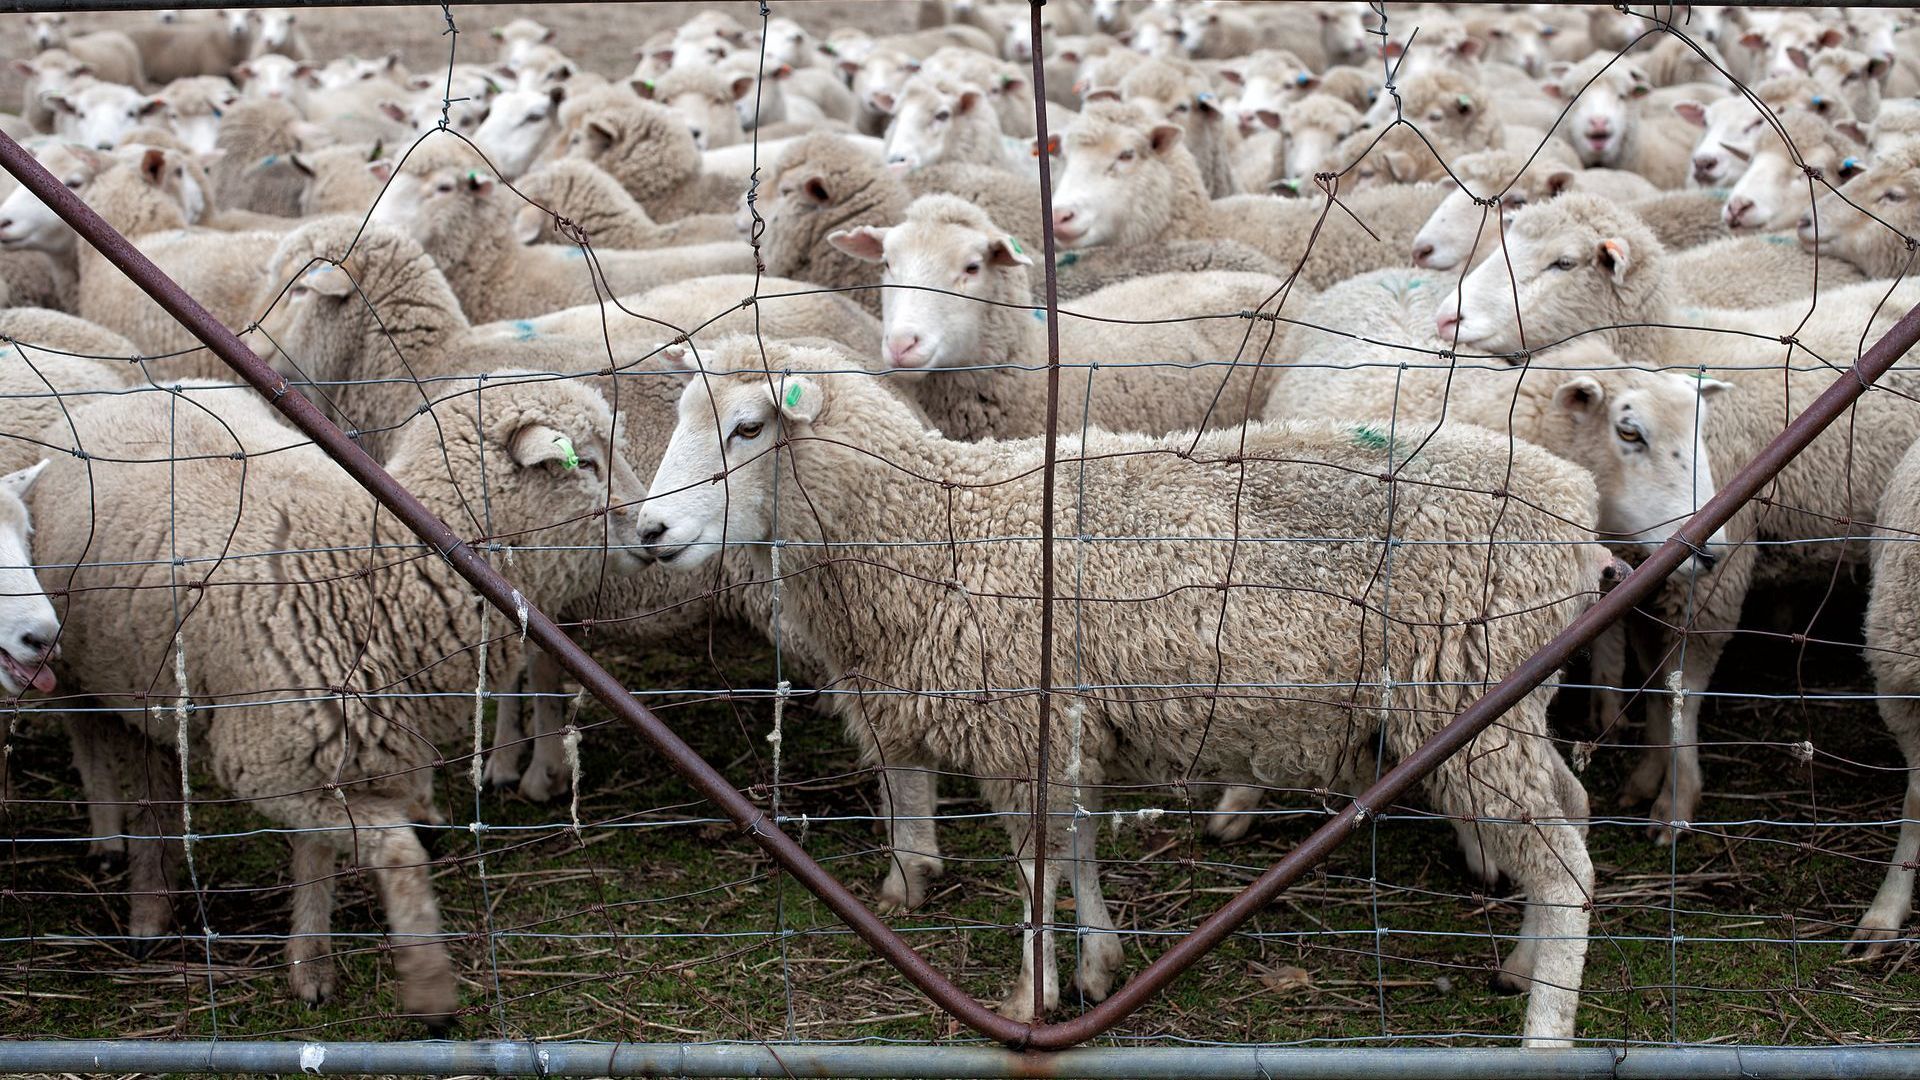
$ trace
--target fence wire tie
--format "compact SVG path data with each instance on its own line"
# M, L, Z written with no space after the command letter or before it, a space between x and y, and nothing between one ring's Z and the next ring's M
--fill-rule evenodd
M474 705L472 727L473 747L469 770L469 779L475 790L481 791L483 783L484 711L486 696L490 605L482 601L480 608L479 648L476 664L477 673L474 694ZM524 612L521 623L524 631ZM516 591L516 601L520 597Z

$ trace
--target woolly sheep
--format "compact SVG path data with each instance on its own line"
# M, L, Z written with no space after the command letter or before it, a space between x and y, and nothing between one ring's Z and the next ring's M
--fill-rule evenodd
M1848 261L1819 257L1804 248L1790 232L1762 235L1742 234L1669 254L1668 261L1677 287L1677 301L1696 306L1722 308L1759 308L1794 300L1813 300L1831 290L1867 281L1869 277Z
M223 117L240 99L227 79L203 76L174 81L163 88L157 96L165 103L162 114L170 130L194 153L208 156L215 151Z
M753 251L740 241L641 251L595 248L590 258L573 244L523 245L515 237L512 224L515 208L463 141L443 139L414 149L405 174L390 181L372 215L372 220L400 227L416 238L440 266L470 317L482 321L523 317L647 288L676 278L753 270Z
M514 187L529 204L514 212L514 234L523 244L573 243L553 227L555 212L579 227L594 244L617 249L647 249L739 239L732 220L719 215L695 215L664 225L654 222L639 203L607 172L584 160L566 159L542 166L515 181Z
M1854 945L1870 957L1883 953L1899 939L1902 926L1912 912L1916 858L1920 856L1920 704L1913 699L1920 689L1910 657L1919 641L1912 602L1917 573L1912 538L1920 525L1920 444L1915 444L1893 468L1876 514L1878 542L1871 545L1872 583L1865 621L1864 654L1875 678L1876 702L1882 719L1900 749L1907 767L1907 780L1897 841L1882 883L1853 936Z
M59 49L86 66L90 74L102 80L138 88L147 85L147 74L138 48L128 35L116 30L101 30L75 35L66 31L64 13L47 12L28 15L29 22L34 28L35 46L42 51Z
M886 137L885 160L890 167L906 172L945 162L962 162L988 165L1012 171L1025 171L1002 136L999 120L987 99L986 90L972 84L956 84L929 78L923 74L907 81Z
M307 93L306 82L315 69L311 66L281 55L265 55L237 65L230 76L246 99L256 101L282 101L294 103L304 103Z
M283 101L240 101L224 107L218 119L215 146L220 155L209 167L210 178L220 204L229 208L292 217L300 215L300 200L311 178L298 166L297 154L316 148L308 144L319 135L290 103Z
M1673 101L1697 99L1691 87L1655 90L1644 72L1632 64L1601 55L1573 67L1545 87L1552 96L1574 101L1556 129L1573 147L1582 163L1636 171L1664 189L1683 188L1691 171L1692 125L1670 112Z
M25 500L49 461L35 453L34 463L0 476L0 692L16 701L30 690L50 694L58 683L53 665L61 653L62 625L35 574L33 553L29 541L35 529ZM10 349L0 352L0 362L11 368L19 366L19 356ZM48 394L47 384L36 380L31 388L19 385L21 392ZM9 372L0 381L13 391L19 382Z
M295 20L295 14L292 10L268 8L258 11L259 24L249 55L256 57L269 54L278 54L298 60L306 60L312 54Z
M517 70L529 49L534 45L551 44L556 31L524 16L514 18L504 25L493 27L489 32L492 39L501 44L497 62L510 69Z
M1065 170L1056 172L1053 230L1062 247L1072 250L1112 245L1141 247L1172 240L1233 240L1251 245L1290 270L1302 262L1300 283L1315 289L1367 270L1393 265L1403 260L1414 235L1446 192L1438 185L1367 191L1341 201L1346 210L1328 210L1323 198L1282 200L1263 195L1246 195L1209 200L1190 156L1180 147L1180 130L1172 125L1150 125L1130 106L1095 103L1062 136Z
M125 134L150 116L157 116L165 109L165 101L120 84L86 79L72 84L63 91L46 95L44 101L52 112L55 132L67 141L98 149L113 149Z
M359 691L406 690L372 715L355 705L269 704L203 715L193 745L215 780L279 825L300 831L293 838L294 913L287 951L295 994L309 1003L326 999L336 986L328 936L336 859L348 853L373 871L394 941L402 1010L443 1030L457 1004L457 992L430 880L428 857L410 826L432 807L432 767L467 740L474 675L463 661L483 634L476 606L445 604L466 588L441 560L404 560L367 576L355 549L378 530L375 500L252 395L214 398L181 410L167 393L124 395L73 410L73 429L52 428L57 444L84 447L95 460L58 462L34 501L42 558L75 564L61 664L78 691L123 710L127 724L164 743L172 741L172 722L142 727L148 690L232 700L289 678L313 686L360 678ZM388 469L444 520L460 521L466 491L486 489L491 525L560 549L516 566L515 583L532 602L555 609L590 590L605 566L626 567L623 541L640 484L612 446L614 418L595 391L558 381L521 381L512 371L440 387L444 403L397 435ZM275 587L207 589L179 629L189 685L172 684L174 637L146 632L157 620L172 626L174 565L147 560L151 529L98 529L97 514L107 506L157 524L183 553L283 551L273 559L221 560L213 574L223 583L274 582ZM164 900L138 911L128 930L140 938L159 935L166 915ZM517 638L499 634L488 668L511 671ZM351 654L369 660L343 676L337 657ZM192 515L166 513L168 499L203 508ZM280 641L269 660L245 642ZM337 750L342 723L352 732L346 757Z
M377 142L371 145L333 145L310 151L301 151L293 155L293 165L305 177L305 188L300 197L300 215L307 216L334 213L367 213L374 204L384 186L384 177L370 165L387 159L387 147Z
M1755 138L1766 121L1765 115L1743 95L1731 95L1705 104L1692 100L1683 100L1672 105L1675 113L1702 131L1692 151L1688 187L1709 189L1730 187L1746 169Z
M1760 134L1747 168L1730 191L1722 214L1730 230L1768 232L1793 228L1801 217L1811 209L1812 200L1821 189L1806 174L1803 167L1817 168L1837 186L1849 180L1860 168L1854 154L1865 154L1865 136L1854 123L1830 124L1816 115L1792 111L1777 118L1786 138L1774 130Z
M1671 250L1685 249L1730 236L1722 214L1726 193L1719 191L1690 190L1662 192L1658 195L1633 201L1628 206L1652 231L1661 244Z
M223 75L247 58L253 42L253 32L249 19L217 20L127 25L124 31L138 49L146 78L155 84L163 85L180 78L205 75Z
M846 539L916 537L937 520L965 535L988 535L1037 512L1040 440L960 445L930 431L868 375L831 373L838 358L793 347L769 357L782 376L725 373L763 364L749 340L708 361L710 375L688 382L677 427L651 487L643 530L649 553L680 573L702 565L724 543L744 546L764 570L768 541L854 530ZM1089 594L1155 598L1144 605L1092 605L1078 669L1101 682L1176 681L1198 665L1230 682L1322 682L1360 671L1361 609L1341 597L1378 589L1376 543L1226 546L1196 554L1187 540L1178 556L1133 545L1091 560L1081 585ZM1581 541L1594 504L1577 471L1540 452L1467 430L1438 433L1418 460L1425 475L1470 489L1514 463L1507 487L1527 493L1514 501L1401 483L1393 490L1433 510L1398 506L1393 519L1436 544L1412 543L1400 575L1442 583L1412 602L1431 634L1394 635L1389 668L1413 672L1414 656L1443 648L1482 656L1486 627L1452 609L1456 595L1499 614L1485 677L1507 669L1567 622L1594 584L1605 553ZM1364 437L1353 425L1304 424L1162 438L1098 434L1066 441L1065 454L1081 462L1090 499L1065 517L1077 534L1159 535L1371 536L1386 513L1382 436ZM1162 703L1146 731L1139 713L1090 700L1074 704L1076 763L1054 762L1058 810L1119 775L1164 778L1191 770L1242 781L1313 787L1374 737L1378 714L1364 685L1353 709L1212 699ZM1003 644L1033 638L1033 605L927 605L902 582L954 578L943 548L889 550L845 567L875 604L857 630L819 587L816 548L785 546L783 618L808 627L832 677L857 668L868 677L919 686L1028 685L1030 654ZM1510 974L1533 981L1524 1033L1532 1046L1572 1037L1593 871L1574 828L1487 828L1487 843L1528 897L1525 933L1539 942L1507 960ZM1031 718L965 698L862 698L839 705L869 758L897 765L1016 777L1032 768ZM1473 757L1476 780L1465 777L1466 758L1451 758L1425 790L1442 812L1467 819L1568 819L1544 722L1548 691L1537 691ZM1073 874L1082 938L1076 984L1093 1001L1108 994L1121 956L1085 832L1070 839L1063 825L1048 831L1048 867L1036 911L1050 910L1057 875ZM1424 689L1410 676L1396 679L1395 705L1416 721L1383 728L1390 752L1404 754L1477 691ZM974 597L1037 573L1038 547L1000 544L959 566L960 587ZM1033 1020L1036 983L1045 1009L1059 1001L1049 937L1038 974L1028 958L1001 1012ZM1218 582L1298 580L1303 572L1327 588L1310 595L1251 589L1220 599ZM1515 568L1488 573L1486 537L1495 529L1566 540L1547 547L1498 547L1490 557ZM986 784L995 811L1018 807L1024 784ZM993 498L951 500L942 476L964 476ZM1228 644L1215 640L1221 602L1233 607ZM1016 859L1032 858L1035 839L1013 829ZM1470 631L1473 648L1441 644ZM775 470L805 479L775 485ZM901 481L903 466L926 481Z
M529 170L557 133L559 111L568 91L563 83L543 89L511 89L498 94L491 103L486 117L471 134L472 141L501 176L510 180L519 178Z
M917 195L942 192L959 195L981 209L994 222L1008 222L1011 232L1029 251L1039 251L1041 216L1037 192L1033 184L1003 170L968 164L942 165L901 176L883 167L837 134L821 133L796 140L782 153L761 190L763 200L758 207L766 223L761 250L770 273L836 288L853 288L849 297L877 316L882 302L876 265L840 251L826 242L830 232L864 225L885 226L900 222Z
M657 79L636 82L633 88L641 98L660 103L675 112L684 122L697 147L701 150L739 144L744 138L735 110L735 104L752 93L756 81L748 75L728 77L712 67L676 67Z
M1569 167L1551 159L1535 160L1532 152L1517 150L1488 150L1460 156L1449 163L1455 178L1445 182L1451 189L1413 239L1412 260L1416 267L1443 271L1467 268L1499 251L1499 224L1523 207L1571 191L1583 191L1623 202L1657 195L1657 189L1636 174L1608 169L1581 169ZM1474 202L1476 198L1500 197L1498 211Z
M829 236L834 246L853 256L885 264L881 363L904 372L921 372L902 391L922 406L935 427L957 438L1026 436L1044 431L1045 381L1033 368L1044 367L1047 353L1045 313L1031 308L1030 256L977 208L954 197L935 195L916 200L903 223L892 228L861 227ZM1140 279L1080 299L1060 324L1062 399L1085 403L1060 419L1064 429L1079 430L1083 411L1089 423L1112 430L1163 431L1223 425L1245 418L1254 357L1235 354L1245 330L1236 323L1162 321L1149 326L1132 321L1211 312L1238 312L1260 308L1284 289L1282 280L1268 275L1212 273ZM1117 317L1123 325L1081 320L1078 315Z
M1901 143L1869 163L1864 172L1838 191L1821 191L1813 207L1797 222L1798 238L1806 250L1830 257L1824 266L1841 259L1873 278L1904 278L1910 274L1913 257L1904 237L1920 234L1920 140Z
M656 221L670 222L692 214L729 212L745 185L721 174L705 172L700 152L678 119L662 106L640 100L624 89L607 89L568 99L561 107L561 156L584 158L613 175Z
M1804 300L1748 311L1681 308L1666 255L1652 236L1628 211L1593 197L1570 195L1516 214L1506 239L1511 259L1484 261L1442 305L1437 327L1440 340L1483 351L1505 352L1521 346L1513 314L1516 291L1525 314L1526 338L1533 348L1589 333L1639 363L1711 372L1737 389L1720 401L1706 439L1715 473L1727 474L1752 458L1789 416L1798 414L1833 378L1824 364L1805 369L1755 368L1756 339L1777 341L1790 334L1807 353L1840 364L1920 298L1920 284L1874 282L1821 292L1816 307ZM1691 821L1701 790L1697 731L1699 702L1726 640L1717 630L1735 626L1758 553L1749 540L1800 541L1830 535L1833 520L1869 521L1894 460L1920 432L1920 421L1904 403L1908 377L1895 371L1884 385L1900 393L1868 393L1855 408L1854 422L1825 433L1783 470L1772 493L1773 504L1803 511L1789 514L1743 510L1726 529L1731 548L1716 568L1710 589L1665 594L1651 606L1657 617L1691 627L1681 675L1687 694L1676 716L1658 695L1649 707L1649 749L1628 781L1627 797L1654 801L1654 822ZM1762 550L1768 563L1792 562L1791 544L1769 543ZM1665 665L1667 643L1654 642L1644 653ZM1823 560L1814 554L1802 560L1819 568ZM1678 767L1668 778L1670 757Z
M13 60L13 69L23 77L21 114L33 130L40 133L54 132L55 114L47 99L61 93L74 84L92 76L92 68L62 49L49 49L30 60Z

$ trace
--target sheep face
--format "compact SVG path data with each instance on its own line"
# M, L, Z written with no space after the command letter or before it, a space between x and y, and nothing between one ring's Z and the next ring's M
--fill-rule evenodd
M660 102L682 119L696 146L702 151L739 144L743 139L735 102L749 100L755 85L754 77L742 75L731 80L726 96L718 96L702 88L689 88L665 97L655 97L649 88L641 88L641 97Z
M59 655L60 625L53 608L43 592L33 570L29 539L32 530L24 497L48 462L44 461L0 478L0 688L9 697L18 697L30 688L45 693L53 691L57 682L49 663Z
M266 9L258 12L259 24L257 47L270 51L286 48L292 41L295 24L295 13L284 9Z
M889 167L903 173L953 159L952 147L969 132L989 128L997 138L1000 126L985 92L974 85L949 85L918 78L909 83L887 132L884 154Z
M1809 252L1840 257L1874 278L1902 277L1911 272L1913 257L1901 236L1920 233L1920 144L1910 144L1873 163L1841 192L1823 192L1810 212L1802 216L1797 225L1801 245Z
M1322 45L1326 53L1328 66L1361 63L1373 55L1375 38L1368 31L1375 20L1370 9L1365 4L1338 4L1324 6L1319 9Z
M524 543L575 547L563 557L574 563L572 578L592 582L604 544L610 570L630 574L644 565L634 546L641 536L639 511L646 489L619 448L625 437L602 394L585 386L546 383L532 395L523 394L524 385L509 388L511 432L504 442L514 469L503 474L489 470L487 478L495 528L516 532Z
M257 17L251 9L241 8L222 9L221 15L225 31L228 37L237 42L248 40L253 33Z
M1610 544L1636 547L1649 554L1666 542L1687 518L1716 493L1704 437L1710 400L1731 388L1724 382L1667 372L1651 372L1622 367L1607 353L1607 363L1587 371L1577 357L1596 351L1575 346L1549 354L1550 361L1574 369L1530 376L1563 379L1552 394L1561 454L1592 473L1600 499L1599 538ZM1682 565L1681 573L1691 576L1707 571L1725 550L1725 534L1717 532L1698 555Z
M473 132L472 139L503 176L513 178L524 174L533 164L557 130L557 115L565 90L557 86L549 90L513 89L497 95L490 104L487 115Z
M511 69L517 69L523 56L534 46L550 43L554 36L554 31L528 18L520 17L489 31L493 40L500 44L499 62Z
M1535 188L1541 188L1540 194L1551 194L1557 190L1553 185L1571 183L1571 174L1555 173L1542 184L1525 174L1501 195L1498 207L1478 205L1468 191L1455 185L1415 236L1412 261L1416 267L1442 271L1455 271L1468 269L1497 254L1500 244L1500 229L1511 224L1514 215L1531 203L1536 195ZM1497 189L1497 185L1484 196L1489 198Z
M1616 63L1598 75L1583 91L1578 84L1559 84L1562 95L1580 94L1564 120L1567 134L1582 164L1591 167L1616 167L1623 155L1632 128L1640 122L1639 101L1652 91L1651 81L1639 68L1623 63Z
M1155 8L1136 17L1132 28L1120 37L1131 50L1156 59L1184 58L1188 55L1179 18L1175 14Z
M1054 192L1052 229L1058 243L1065 248L1087 248L1110 244L1144 243L1159 235L1180 184L1169 159L1179 147L1183 134L1177 125L1161 124L1145 130L1117 123L1075 124L1061 142L1066 161Z
M648 491L640 524L641 556L678 570L698 567L721 552L723 545L756 544L771 538L773 487L777 440L793 437L819 416L825 402L820 381L803 376L738 372L696 374L682 394L675 428Z
M1808 71L1815 82L1844 98L1855 117L1872 117L1878 112L1884 85L1893 66L1881 57L1842 48L1823 50L1812 58Z
M232 73L240 86L242 95L250 100L279 100L295 103L305 88L306 81L315 74L311 66L278 54L265 54L236 67Z
M1734 95L1705 105L1690 100L1674 104L1674 112L1692 124L1704 129L1693 150L1689 186L1696 188L1715 189L1728 187L1746 171L1756 140L1761 134L1767 120L1742 96Z
M323 383L347 377L361 342L366 306L348 272L333 264L312 261L310 252L289 243L277 254L268 280L289 282L283 295L259 322L273 351L267 358L280 373L291 379ZM336 416L336 422L351 423L353 418ZM325 402L328 395L323 391L316 399Z
M1333 156L1335 149L1358 128L1360 118L1358 112L1332 99L1317 101L1311 110L1303 106L1282 111L1279 118L1282 137L1282 177L1297 179L1309 177Z
M1030 291L1025 269L1033 264L1015 239L951 221L912 217L892 228L864 227L832 233L828 239L834 247L857 258L882 264L882 320L884 358L891 368L917 370L968 364L981 355L984 324L996 313L991 302L1024 303Z
M1319 81L1293 54L1276 50L1264 50L1221 69L1221 76L1241 89L1230 110L1242 135L1251 134L1263 128L1278 128L1286 106L1311 90Z
M56 12L31 13L27 16L29 32L37 50L60 47L66 41L65 18L64 14Z
M1799 74L1805 70L1808 58L1820 50L1845 44L1847 35L1842 29L1824 24L1810 15L1790 12L1778 16L1770 26L1753 26L1744 32L1737 44L1748 54L1751 71L1760 78Z
M1786 143L1776 133L1768 133L1743 174L1731 190L1721 216L1730 229L1740 232L1766 232L1790 229L1810 210L1813 198L1822 188L1807 176L1801 164L1818 169L1836 186L1846 183L1862 167L1850 152L1865 153L1865 140L1855 125L1850 122L1825 129L1836 138L1795 138L1795 147L1801 160L1797 162ZM1852 150L1841 145L1851 138Z
M208 77L197 77L178 81L169 85L166 94L165 118L170 129L193 152L204 155L215 153L220 124L225 112L241 99L227 79Z
M1442 344L1491 352L1518 352L1523 346L1517 309L1525 312L1526 343L1537 347L1597 328L1646 321L1663 304L1649 263L1658 257L1657 244L1642 229L1634 236L1627 221L1616 220L1608 204L1593 196L1567 195L1516 214L1506 236L1506 257L1490 257L1473 270L1440 306L1436 330Z
M22 185L13 190L0 205L0 250L39 250L55 254L73 251L77 237L66 224ZM71 190L82 190L113 162L104 154L67 144L55 143L36 150L36 156L44 167Z
M766 60L770 66L787 65L796 68L807 66L813 57L815 44L810 34L791 18L780 17L769 20L764 41Z
M127 132L164 110L167 102L157 97L150 97L123 85L94 81L42 98L53 111L56 131L64 140L88 147L111 150Z
M886 115L894 114L909 79L920 68L919 60L891 50L876 50L858 62L842 58L843 72L851 67L851 88L859 104L870 112Z
M429 250L444 251L463 244L476 226L473 219L480 213L479 203L491 199L495 189L494 177L484 169L444 166L416 174L410 172L393 178L369 220L401 229Z

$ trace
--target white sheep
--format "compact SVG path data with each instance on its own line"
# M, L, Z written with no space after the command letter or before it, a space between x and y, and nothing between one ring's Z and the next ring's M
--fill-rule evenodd
M90 74L104 81L120 83L134 87L144 87L148 80L137 45L126 34L116 30L101 30L79 34L68 32L65 13L55 11L28 15L36 48L42 52L58 49L84 65Z
M223 75L247 58L253 44L256 24L250 11L235 8L226 18L129 25L122 30L137 47L146 78L158 86L180 78L204 75Z
M1573 103L1555 130L1572 145L1582 163L1636 171L1662 188L1683 188L1691 171L1691 151L1694 143L1693 126L1670 110L1675 100L1699 100L1699 89L1689 86L1655 89L1646 74L1630 61L1598 56L1563 71L1545 87L1550 95Z
M1658 194L1658 189L1637 174L1611 169L1578 169L1548 157L1530 162L1531 152L1520 150L1488 150L1460 156L1449 163L1455 178L1445 182L1451 189L1413 239L1412 262L1418 268L1442 271L1466 269L1499 252L1500 226L1525 206L1576 190L1628 203ZM1497 209L1474 201L1496 197L1500 199Z
M1878 507L1876 541L1871 545L1872 583L1865 621L1864 654L1874 676L1879 714L1900 749L1908 771L1898 836L1882 883L1853 936L1855 944L1870 957L1883 953L1897 941L1913 906L1916 859L1920 859L1920 701L1920 686L1911 657L1920 640L1913 603L1918 567L1913 540L1920 527L1920 443L1915 443L1893 469Z
M52 112L55 132L67 141L102 150L115 148L127 132L149 118L160 115L167 104L163 99L145 94L125 85L83 78L57 93L46 94L43 100Z
M1517 214L1507 232L1508 259L1489 259L1472 272L1441 306L1435 331L1445 345L1497 353L1517 352L1524 345L1515 305L1524 313L1524 344L1536 349L1586 333L1638 363L1710 372L1738 389L1720 400L1706 441L1717 474L1739 468L1836 377L1826 364L1843 364L1920 299L1920 282L1873 282L1821 292L1817 306L1805 299L1751 311L1683 307L1664 250L1630 211L1596 198L1571 194ZM1782 472L1771 493L1773 505L1800 513L1762 513L1758 506L1741 511L1726 528L1729 547L1706 586L1666 592L1650 605L1658 617L1690 629L1680 662L1684 701L1675 712L1667 695L1655 695L1648 707L1648 749L1627 783L1628 798L1654 801L1655 834L1670 839L1670 823L1692 821L1702 788L1698 746L1698 709L1726 639L1719 631L1736 626L1756 558L1796 566L1793 544L1832 536L1834 521L1870 521L1894 460L1920 432L1920 417L1906 404L1910 375L1896 370L1882 384L1893 393L1868 393L1855 407L1854 421L1823 434ZM1655 666L1675 663L1659 630L1642 626L1636 648ZM1829 544L1796 558L1825 578L1837 548ZM1789 366L1755 365L1772 351ZM1764 345L1791 337L1798 346ZM1804 367L1806 354L1826 361Z
M568 90L563 83L544 89L508 89L495 96L490 103L486 117L471 134L472 140L499 175L510 180L517 179L529 170L559 130L558 115Z
M1003 137L998 116L989 102L986 90L978 85L949 83L919 75L907 82L886 135L885 158L889 166L904 172L946 162L981 164L1024 173L1027 168Z
M1121 602L1086 605L1070 668L1098 685L1185 682L1197 668L1228 684L1350 684L1331 702L1211 695L1163 697L1150 711L1118 707L1096 694L1061 705L1051 805L1062 817L1046 838L1049 868L1033 910L1050 911L1059 876L1073 874L1082 937L1076 985L1094 1001L1108 994L1121 954L1085 829L1070 837L1064 824L1113 777L1165 779L1194 771L1246 782L1321 787L1379 733L1401 755L1571 618L1610 559L1583 537L1594 503L1577 471L1547 454L1467 429L1436 434L1408 469L1438 486L1381 483L1376 474L1411 444L1363 425L1317 423L1156 438L1092 433L1061 448L1090 497L1062 515L1066 534L1094 536L1077 590ZM772 350L770 377L750 339L707 359L706 376L692 380L645 506L645 551L682 573L737 544L765 571L771 540L784 540L782 623L806 627L830 674L933 689L1032 684L1032 650L1005 646L1035 639L1036 604L986 599L1038 573L1038 545L1028 540L976 545L955 565L944 544L875 547L858 559L836 558L834 580L871 598L856 626L825 575L819 539L855 544L947 533L986 539L1038 512L1040 440L960 444L934 433L870 376L845 372L839 357L798 348ZM1593 872L1560 788L1540 690L1506 718L1500 735L1443 764L1424 792L1443 813L1480 823L1489 849L1530 900L1509 975L1533 980L1524 1033L1531 1045L1559 1044L1572 1037ZM871 761L1000 777L1030 775L1034 759L1030 696L978 703L971 693L835 699ZM1389 516L1404 541L1394 575L1434 583L1395 602L1394 612L1426 629L1385 636L1399 722L1380 726L1380 648L1361 628L1379 588L1377 539ZM1060 1000L1051 949L1036 973L1030 947L1003 1014L1034 1020L1036 977L1043 1009ZM1443 648L1479 673L1439 688L1414 674L1416 657ZM1311 544L1206 545L1192 537L1342 537ZM1019 807L1027 784L1005 779L984 785L996 812ZM1031 859L1039 844L1017 817L1008 818L1016 859ZM1312 579L1315 590L1222 589L1221 582L1294 582ZM1475 494L1487 473L1503 475L1518 500ZM1486 545L1494 531L1551 541L1546 547ZM1100 536L1179 538L1103 547ZM1547 827L1499 827L1518 816ZM947 477L966 477L957 502Z
M1829 258L1827 265L1838 259L1875 278L1905 278L1912 273L1915 255L1905 238L1920 234L1920 139L1898 143L1870 161L1863 172L1838 191L1821 190L1814 204L1796 225L1802 247Z
M1729 193L1722 215L1731 231L1771 232L1793 228L1811 208L1814 199L1826 190L1807 175L1805 168L1819 169L1835 187L1846 183L1864 167L1859 156L1866 153L1866 136L1853 121L1831 124L1816 115L1795 111L1779 116L1780 131L1768 130L1757 134L1747 167Z
M590 162L578 159L565 159L542 166L515 180L514 189L529 203L515 211L513 233L522 243L573 243L573 239L556 230L555 213L565 218L594 244L615 249L671 248L678 245L741 240L732 220L722 215L694 215L665 225L654 222L644 209L614 178Z
M432 818L432 764L469 746L476 642L487 641L477 606L444 602L467 589L441 559L407 559L365 575L357 550L385 516L362 488L249 392L238 388L182 408L164 392L124 395L77 408L49 437L93 456L59 461L33 502L43 559L75 564L60 665L77 690L123 712L128 725L163 744L174 741L172 720L146 726L148 691L237 702L290 678L313 686L347 684L341 696L322 702L270 702L198 715L192 745L215 781L293 831L294 912L287 950L295 993L308 1003L324 1000L336 987L328 933L336 860L348 854L373 871L392 936L402 1010L442 1030L458 1002L424 851L410 824ZM435 387L442 403L397 434L388 469L444 520L459 521L467 492L486 490L490 527L557 547L518 561L514 582L533 603L556 608L590 591L605 567L631 564L620 547L640 485L617 451L612 413L592 389L505 372ZM220 559L207 564L216 583L273 582L272 589L220 587L197 594L184 619L176 608L176 567L141 554L158 541L190 556L239 551L277 551L273 559ZM157 936L165 920L164 881L139 872L160 841L135 842L136 887L149 900L128 928L136 936ZM517 637L493 634L489 670L512 670ZM150 528L99 529L101 507L139 516ZM204 508L194 515L168 515L169 498ZM282 643L270 655L248 645L260 633ZM185 663L186 684L174 683L176 647ZM370 709L361 695L400 691ZM151 634L155 625L178 627L178 634ZM124 798L118 792L89 792L89 798ZM367 661L341 668L342 655Z

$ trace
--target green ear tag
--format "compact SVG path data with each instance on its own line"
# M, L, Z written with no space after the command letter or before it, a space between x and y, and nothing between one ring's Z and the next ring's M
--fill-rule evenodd
M803 386L797 382L788 386L784 399L785 406L789 408L796 407L803 395Z
M557 436L552 440L556 445L560 446L564 454L562 461L563 467L568 470L578 469L579 463L579 458L571 441L566 436Z
M1021 255L1025 254L1023 247L1017 239L1009 235L1006 240L1014 252Z

